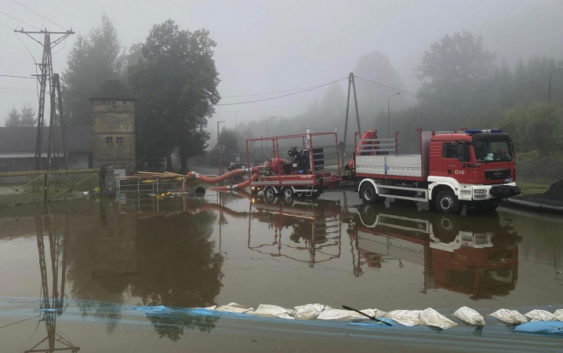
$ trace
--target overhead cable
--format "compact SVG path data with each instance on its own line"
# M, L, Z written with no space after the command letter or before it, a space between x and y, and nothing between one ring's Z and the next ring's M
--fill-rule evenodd
M47 17L23 4L17 0L13 0L14 2L24 8L38 16L44 19L64 30L66 30L68 29L64 27Z
M20 19L5 12L1 10L0 9L0 14L4 14L3 15L8 17L14 20L30 27L34 28L38 30L40 30L40 28L36 26L26 22Z
M0 77L18 78L25 79L35 79L34 77L24 76L16 75L4 74L0 74Z
M226 103L217 104L217 106L227 106L247 104L255 103L273 100L284 98L290 96L296 95L304 93L321 88L331 85L346 79L346 77L335 80L319 85L303 89L297 91L293 91L290 93L255 100Z
M425 98L444 101L447 101L455 103L472 104L468 102L460 100L440 97L433 96L419 93L400 88L394 87L387 84L368 79L364 78L360 76L354 76L362 82L389 89L397 91L414 96L418 98Z
M292 89L276 91L260 93L247 94L235 95L230 95L222 96L222 98L242 98L246 97L265 96L288 93L298 91L305 90L310 88L314 88L317 86L307 86L309 87L304 87Z

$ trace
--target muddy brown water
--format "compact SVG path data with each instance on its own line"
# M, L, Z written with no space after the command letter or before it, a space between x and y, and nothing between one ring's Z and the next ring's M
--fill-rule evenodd
M90 331L101 337L108 336L116 352L134 337L146 335L158 337L162 345L150 340L134 339L137 351L151 351L155 346L164 351L175 351L179 347L161 341L177 342L192 327L208 333L210 324L204 320L174 326L177 318L161 325L126 327L130 306L202 307L233 302L255 307L262 302L290 307L310 303L321 303L337 308L344 304L359 308L378 308L382 310L435 308L449 314L464 304L486 313L501 308L560 308L563 300L563 218L501 208L494 214L466 214L451 216L420 210L413 204L399 202L381 205L363 205L354 192L327 192L318 200L276 200L269 202L245 193L217 194L211 192L201 199L164 199L76 200L50 204L46 207L31 205L0 209L0 328L0 346L3 351L25 351L41 340L36 332L39 318L45 322L45 297L55 307L59 297L64 309L56 315L81 343L81 351L92 351L104 345L84 333ZM198 344L199 350L221 350L219 346L208 345L209 334L192 336ZM345 349L346 337L330 339L329 347ZM258 349L251 337L246 337L240 351ZM297 346L308 351L323 347L304 340ZM261 350L284 344L270 337ZM225 329L232 336L238 326L227 322ZM248 332L259 333L261 324L249 324ZM16 324L10 324L27 318L24 312L38 317ZM83 318L96 317L92 322Z

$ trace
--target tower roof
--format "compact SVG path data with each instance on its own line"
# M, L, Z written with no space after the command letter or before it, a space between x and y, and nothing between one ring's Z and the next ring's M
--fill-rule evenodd
M107 80L100 88L89 100L137 100L119 80Z

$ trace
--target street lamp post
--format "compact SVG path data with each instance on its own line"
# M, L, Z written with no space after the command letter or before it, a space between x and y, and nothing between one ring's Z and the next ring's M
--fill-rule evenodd
M218 175L220 175L223 173L222 158L222 149L220 135L220 127L219 129L220 123L224 123L224 121L217 121L217 143L218 163Z
M388 97L388 108L387 131L387 135L389 139L390 137L390 101L392 97L402 94L400 92L396 92Z
M563 70L563 66L559 67L558 67L552 70L549 75L548 86L548 103L551 104L551 98L552 88L551 90L552 84L552 74L559 70Z

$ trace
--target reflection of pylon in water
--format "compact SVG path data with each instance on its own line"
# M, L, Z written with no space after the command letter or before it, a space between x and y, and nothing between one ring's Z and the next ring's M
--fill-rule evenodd
M46 208L44 215L35 217L37 243L39 263L41 278L41 291L40 306L41 316L40 321L45 322L47 336L25 352L48 352L48 353L68 351L74 353L78 352L80 348L74 345L56 332L56 322L57 316L62 314L64 310L65 278L66 268L66 253L65 249L68 227L68 213L65 217L64 232L57 231L58 227L57 217L55 216L53 222ZM52 293L49 293L48 271L44 240L44 236L48 236L51 269ZM62 259L60 256L62 252Z

